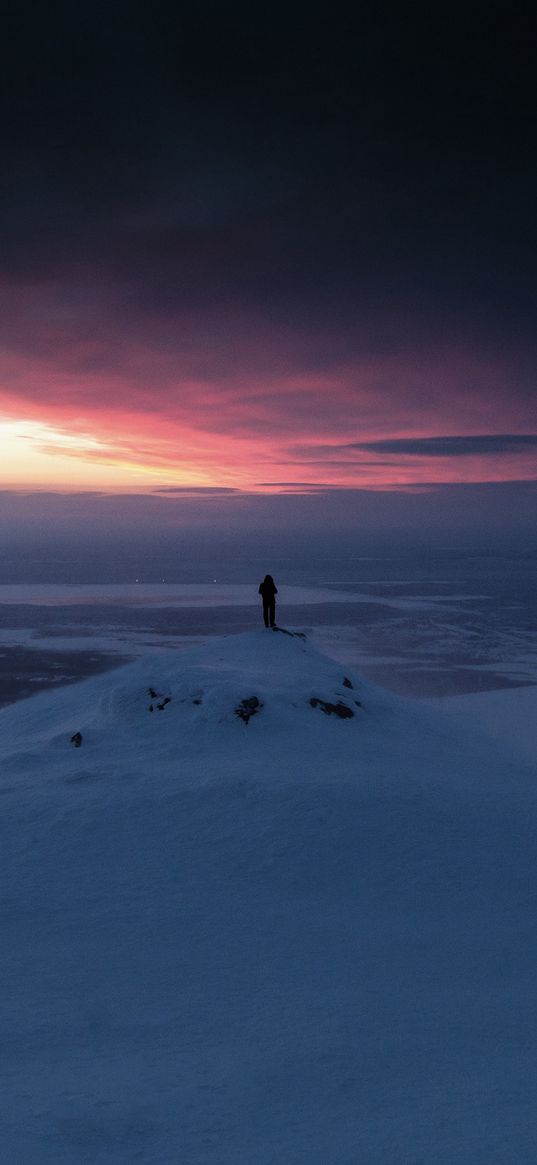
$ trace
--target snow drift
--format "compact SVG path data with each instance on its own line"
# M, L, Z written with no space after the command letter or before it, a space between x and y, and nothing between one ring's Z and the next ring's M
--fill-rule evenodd
M35 697L0 712L2 820L2 1144L5 1159L26 1165L153 1162L163 1165L321 1165L534 1162L537 1142L535 1019L535 773L497 745L435 713L383 692L316 652L300 636L262 631L213 641L205 647L145 659L71 688Z

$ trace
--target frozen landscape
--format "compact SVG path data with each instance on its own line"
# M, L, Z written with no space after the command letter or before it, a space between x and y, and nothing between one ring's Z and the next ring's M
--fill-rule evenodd
M466 549L425 552L412 544L405 552L392 552L385 541L381 550L360 556L316 554L302 562L289 556L270 564L279 587L278 616L284 624L303 630L319 649L397 694L428 699L528 686L537 683L537 558L534 550L499 548L480 553ZM0 588L0 706L55 684L69 683L148 653L182 649L218 635L253 630L260 624L258 587L260 564L237 552L221 561L216 550L213 555L174 564L162 554L151 555L143 542L129 560L105 564L113 580L93 582L86 561L77 559L76 547L70 549L71 558L35 564L36 580L22 582L20 564L3 561Z
M381 689L339 660L318 652L303 634L251 630L145 654L124 667L14 703L0 712L3 876L1 1001L4 1010L2 1063L3 1155L22 1165L126 1165L136 1161L164 1165L394 1165L534 1165L537 1130L535 957L536 841L535 686L453 698L452 716ZM498 701L524 697L525 733L502 704L503 732L492 736L479 711L464 717L465 701Z
M534 234L537 197L534 5L298 5L118 3L100 7L60 2L4 5L0 356L0 1165L537 1165L537 447Z

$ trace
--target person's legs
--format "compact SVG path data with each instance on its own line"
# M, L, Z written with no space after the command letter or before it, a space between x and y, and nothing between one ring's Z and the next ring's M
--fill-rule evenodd
M269 626L269 603L263 600L263 615L265 627L268 628Z
M274 628L275 624L275 601L273 600L269 606L269 611L270 627Z

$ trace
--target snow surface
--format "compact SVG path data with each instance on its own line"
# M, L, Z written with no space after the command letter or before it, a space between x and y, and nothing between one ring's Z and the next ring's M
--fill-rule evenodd
M536 766L461 721L386 693L317 652L301 637L261 631L216 639L201 647L142 660L72 687L41 694L0 711L2 890L2 1159L17 1165L154 1163L174 1165L532 1165L537 1158L536 937ZM311 705L311 698L352 710L345 720ZM246 723L235 711L255 696L259 708Z
M537 776L537 683L530 686L506 690L442 697L427 701L430 705L458 718L460 722L472 725L477 724L496 740L509 743L512 750L534 765L534 769Z

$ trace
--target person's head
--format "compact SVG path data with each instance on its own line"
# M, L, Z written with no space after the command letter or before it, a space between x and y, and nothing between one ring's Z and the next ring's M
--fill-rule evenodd
M273 583L273 579L271 575L269 574L267 574L264 581L266 582Z

